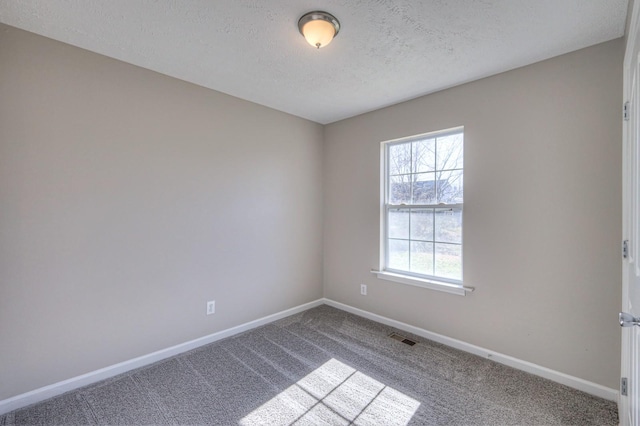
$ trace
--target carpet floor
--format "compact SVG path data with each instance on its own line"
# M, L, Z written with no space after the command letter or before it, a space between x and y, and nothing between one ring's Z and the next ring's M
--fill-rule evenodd
M205 425L447 425L618 425L616 404L550 381L389 327L324 305L154 364L0 416L0 425L135 425L140 424ZM395 331L415 341L413 347L387 336Z

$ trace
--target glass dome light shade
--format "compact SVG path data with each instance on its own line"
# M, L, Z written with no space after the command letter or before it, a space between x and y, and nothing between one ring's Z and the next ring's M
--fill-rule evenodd
M303 15L298 22L299 31L305 38L309 44L319 49L329 44L338 33L340 28L340 23L334 16L326 12L318 11L314 11Z
M327 46L333 39L335 35L335 30L332 24L323 20L315 20L307 23L302 27L302 32L307 42L311 45L318 48Z

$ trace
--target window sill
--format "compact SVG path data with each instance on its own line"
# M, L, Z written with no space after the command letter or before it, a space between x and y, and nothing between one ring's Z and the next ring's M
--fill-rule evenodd
M372 270L371 272L381 279L429 289L458 295L465 296L467 292L473 292L475 288L461 285L432 280L425 279L404 275L384 271Z

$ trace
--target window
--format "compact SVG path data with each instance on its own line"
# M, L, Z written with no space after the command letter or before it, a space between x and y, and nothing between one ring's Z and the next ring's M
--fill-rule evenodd
M464 134L462 128L451 130L412 137L383 143L383 215L381 257L382 273L389 273L426 282L447 284L462 289L463 199L463 166Z

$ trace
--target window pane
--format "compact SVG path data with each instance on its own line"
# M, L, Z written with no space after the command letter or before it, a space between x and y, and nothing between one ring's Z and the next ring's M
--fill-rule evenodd
M435 240L439 242L448 242L462 244L462 211L441 210L437 209L435 213L435 222L436 236Z
M463 170L456 170L454 171L450 171L438 172L437 189L437 195L438 203L463 203Z
M391 240L391 238L388 242L388 246L389 268L400 270L409 270L409 241L403 240Z
M406 174L411 173L411 143L406 143L404 144L390 145L388 159L389 174L392 175Z
M422 173L414 175L413 190L413 204L434 204L436 200L436 191L435 193L436 185L436 173Z
M459 169L463 168L463 134L455 134L444 137L437 138L436 147L437 152L436 155L436 167L438 170Z
M411 212L410 231L411 239L415 240L434 241L433 228L433 209L412 209Z
M391 142L385 147L386 197L387 212L385 218L386 239L385 268L398 271L405 271L429 277L457 280L462 280L462 265L463 215L461 209L447 208L446 204L457 204L461 206L463 202L463 160L464 138L463 133L449 134L442 132L443 137L436 134L414 137L402 142Z
M446 244L435 243L435 275L442 277L460 280L462 279L462 251L460 245Z
M427 140L418 141L413 143L413 166L414 164L413 172L416 173L434 171L435 169L435 139L425 139Z
M418 242L412 241L411 246L410 271L417 273L429 275L433 275L433 243Z
M409 217L410 215L409 210L390 210L389 213L388 230L389 234L389 238L409 239Z
M410 175L403 175L401 176L395 176L389 178L389 202L392 204L409 204L411 201L411 179Z

